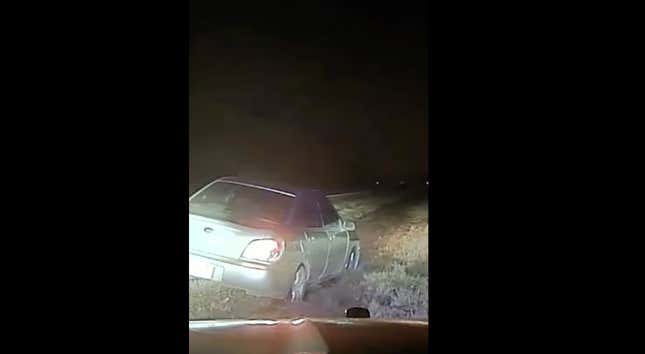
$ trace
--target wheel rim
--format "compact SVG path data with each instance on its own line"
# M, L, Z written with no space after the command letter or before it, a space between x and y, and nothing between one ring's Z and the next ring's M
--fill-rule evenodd
M350 253L348 262L347 263L345 268L348 269L353 269L356 267L355 264L355 260L356 256L355 254L355 250L352 250Z
M355 249L354 256L354 260L353 269L358 269L360 264L360 254Z
M305 268L301 267L297 270L290 292L290 302L299 302L303 300L304 296L306 280Z

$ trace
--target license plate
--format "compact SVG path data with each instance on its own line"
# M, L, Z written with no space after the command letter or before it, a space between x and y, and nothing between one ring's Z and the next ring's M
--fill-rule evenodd
M199 259L194 257L190 257L189 264L189 274L192 276L201 278L210 279L216 281L221 281L223 276L223 268Z

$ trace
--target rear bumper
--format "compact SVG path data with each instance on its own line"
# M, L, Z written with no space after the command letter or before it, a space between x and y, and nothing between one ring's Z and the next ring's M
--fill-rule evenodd
M211 257L190 253L189 256L193 261L205 262L223 269L220 283L225 286L236 288L244 290L251 295L276 298L282 299L287 295L291 281L292 274L284 264L273 264L269 266L253 263L243 262L231 259L215 259Z

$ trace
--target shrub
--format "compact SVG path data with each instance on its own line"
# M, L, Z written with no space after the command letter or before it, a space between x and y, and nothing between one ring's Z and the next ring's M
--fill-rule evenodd
M367 304L373 317L378 318L401 318L428 319L428 278L423 276L407 274L405 264L394 264L391 268L384 271L365 274L363 283L361 284L364 288L363 297L363 302Z

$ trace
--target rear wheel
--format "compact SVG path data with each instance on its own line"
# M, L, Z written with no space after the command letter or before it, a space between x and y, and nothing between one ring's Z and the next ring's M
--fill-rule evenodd
M304 301L305 296L306 292L306 270L304 266L300 265L297 270L294 276L294 279L290 288L288 295L288 301L292 303L296 303Z

